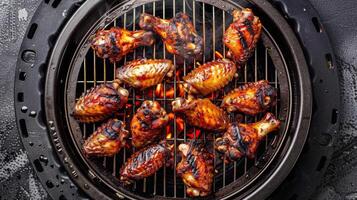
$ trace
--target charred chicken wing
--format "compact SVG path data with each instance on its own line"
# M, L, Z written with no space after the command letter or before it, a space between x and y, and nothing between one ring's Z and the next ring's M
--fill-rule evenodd
M132 141L132 145L135 147L140 148L157 140L163 136L162 133L163 128L165 127L169 120L169 118L166 112L160 105L157 101L144 101L141 106L137 111L137 112L132 119L131 123Z
M187 99L180 98L176 98L172 103L172 108L173 112L184 115L188 123L192 125L203 129L210 130L223 131L227 128L229 121L228 117L224 111L215 105L208 99L195 99L191 98Z
M109 58L111 62L115 62L120 60L128 53L132 51L136 48L142 46L151 46L154 42L154 40L152 32L142 30L134 31L128 31L128 30L116 27L114 27L109 30L99 30L92 41L92 47L95 51L97 56L103 58Z
M249 83L238 88L237 88L225 96L222 102L221 107L225 108L229 112L239 111L246 114L251 115L255 115L262 112L266 111L270 106L274 106L276 104L277 90L269 84L269 82L265 80L261 80L261 81Z
M127 161L122 167L120 171L120 180L125 184L129 184L136 180L139 180L148 177L152 175L162 167L163 167L166 160L168 165L170 159L171 161L173 154L173 145L168 145L163 141L158 144L154 144L146 147L138 151L131 155L131 156Z
M171 60L163 59L141 59L135 60L130 62L117 70L117 78L122 81L136 88L143 89L147 88L151 86L159 84L163 80L165 76L172 77L175 68Z
M218 60L206 63L191 71L187 76L183 77L184 82L185 80L184 86L186 91L191 94L199 94L206 95L219 89L223 87L231 81L236 73L237 69L234 62L227 59Z
M176 168L177 172L177 175L181 177L184 183L187 187L187 195L191 197L206 196L210 194L212 186L214 173L213 159L213 155L206 150L203 146L196 142L192 142L188 144L183 143L179 145L179 151L183 159L178 164Z
M224 44L228 47L229 51L227 53L227 57L234 59L237 63L242 64L246 62L253 52L260 37L261 33L262 26L260 21L258 17L254 16L252 10L248 8L241 10L234 10L233 13L234 20L232 24L228 27L224 34L223 40Z
M121 108L123 108L126 103L128 99L129 94L127 90L120 87L118 82L114 81L113 83L102 84L94 87L91 90L87 90L79 99L76 103L73 113L73 117L79 121L87 123L96 122L100 121L110 116L115 113Z
M110 119L109 121L103 124L99 127L97 129L85 142L83 146L84 153L88 156L112 156L119 152L121 148L125 146L129 133L125 128L125 124L121 121L116 119Z
M225 162L234 161L244 156L246 156L250 158L254 158L256 151L261 140L268 134L279 129L280 125L280 121L271 113L267 113L260 122L253 123L249 124L237 123L232 123L222 137L216 139L215 144L215 149L220 153L224 154L224 158Z
M149 14L143 13L140 18L140 27L145 30L151 30L157 33L161 37L165 44L166 48L168 52L186 58L196 58L202 54L203 46L203 42L202 38L197 33L188 15L184 13L177 13L175 17L169 20L163 19L153 16Z

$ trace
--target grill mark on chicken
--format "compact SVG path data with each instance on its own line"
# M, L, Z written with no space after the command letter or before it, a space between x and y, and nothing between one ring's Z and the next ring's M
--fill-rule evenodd
M76 103L72 116L77 120L84 123L97 122L105 119L116 113L119 109L123 108L128 100L129 92L125 89L120 87L116 79L113 83L109 83L98 85L83 93Z
M231 123L229 127L222 137L218 137L215 141L215 148L217 152L222 154L225 162L227 163L233 161L235 161L244 156L246 156L249 158L254 158L255 154L260 143L266 135L279 129L281 122L271 113L266 113L264 117L260 121L253 123L248 124L238 123Z
M115 119L111 119L104 123L99 127L96 130L90 137L86 139L83 146L83 150L86 156L112 156L119 152L125 145L129 136L129 132L125 129L125 125L122 121Z
M139 150L130 156L130 157L126 162L120 169L120 181L125 184L132 184L135 180L139 180L148 177L152 175L162 167L163 167L166 160L168 164L170 159L171 159L173 155L173 145L169 145L164 141L159 142L161 143L151 145Z

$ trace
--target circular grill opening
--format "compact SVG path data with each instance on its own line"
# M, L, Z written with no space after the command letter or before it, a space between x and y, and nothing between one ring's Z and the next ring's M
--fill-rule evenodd
M272 85L278 89L278 96L277 105L269 110L277 116L282 123L280 130L267 136L261 143L254 160L243 158L238 161L227 164L221 161L219 154L214 151L213 142L216 136L213 132L196 129L184 123L183 131L178 131L178 123L175 119L171 121L165 132L167 141L176 147L182 142L194 140L206 141L207 147L215 156L214 163L216 171L214 181L212 198L244 197L255 189L261 187L276 170L293 145L299 131L303 132L302 142L307 130L299 129L302 112L299 111L303 94L301 84L299 66L296 58L284 36L269 16L253 3L245 2L221 1L217 2L209 0L197 1L177 1L173 0L155 1L141 1L106 2L99 4L85 17L67 26L73 31L65 42L61 54L53 53L60 58L58 63L51 63L54 67L47 73L46 92L46 114L49 119L54 119L60 140L67 154L62 159L67 163L69 158L88 182L78 180L79 185L88 193L94 197L100 193L112 198L146 198L150 197L161 198L185 198L186 194L184 185L181 178L177 177L175 168L163 168L154 175L136 183L129 187L123 187L120 183L118 178L120 168L136 149L122 149L115 157L95 158L86 158L82 151L82 144L100 124L80 124L71 115L76 101L83 92L96 85L112 81L115 77L115 70L129 61L139 58L164 58L171 59L176 65L175 77L162 83L164 89L162 93L156 91L156 86L142 91L124 85L130 94L127 107L121 111L118 118L126 122L128 131L131 118L137 109L144 100L157 100L168 113L172 112L171 103L179 94L183 76L199 64L196 61L179 63L179 59L165 51L163 44L159 38L152 47L142 47L129 54L118 63L110 63L108 59L98 58L90 47L91 38L98 29L108 29L114 26L122 27L131 30L138 30L139 15L144 12L167 19L172 18L177 12L185 12L190 16L198 33L204 40L204 52L201 63L208 62L215 59L215 51L221 52L224 56L226 50L222 41L223 32L232 21L231 10L247 7L252 8L255 14L259 16L264 26L262 36L252 56L247 63L238 73L239 75L223 89L209 96L212 102L219 105L224 95L233 89L248 82L252 82L265 79ZM251 117L237 113L230 115L230 121L240 120L245 123L259 121L263 115ZM178 164L180 160L176 148L174 162ZM88 186L93 185L94 189Z

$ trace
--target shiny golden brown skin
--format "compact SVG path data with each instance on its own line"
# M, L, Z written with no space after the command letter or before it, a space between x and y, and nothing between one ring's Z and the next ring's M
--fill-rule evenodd
M163 19L153 16L149 14L143 13L140 18L139 24L142 29L156 32L162 39L165 44L166 48L169 53L183 57L187 59L190 58L197 58L202 54L203 46L203 42L202 37L198 35L188 15L184 13L177 13L175 17L169 20Z
M214 158L213 154L209 153L203 146L196 142L189 143L180 144L178 148L181 155L183 159L177 165L176 169L177 171L177 175L181 177L183 181L187 188L186 192L188 196L192 197L205 196L209 195L211 193L214 174L213 158Z
M131 129L132 137L132 145L137 148L141 148L163 137L163 129L168 124L169 118L166 112L160 105L157 101L144 101L141 106L133 117L130 125Z
M226 46L229 50L226 57L231 58L239 64L244 64L248 59L251 55L254 50L259 39L261 34L262 25L258 17L254 16L252 10L248 8L241 10L233 10L233 18L234 16L233 22L226 30L223 37L223 41Z
M228 117L224 111L215 105L208 99L195 99L191 98L187 99L180 98L176 98L172 103L172 111L179 114L183 114L188 123L194 126L207 130L224 131L228 126L229 121Z
M230 112L238 111L250 115L255 115L262 112L266 111L270 107L276 104L277 93L277 89L270 85L268 81L263 80L256 82L248 83L235 89L224 97L221 106L223 108Z
M143 89L159 84L163 80L165 76L171 77L173 76L173 72L175 68L171 60L163 59L139 59L130 62L125 65L117 70L116 75L118 79L134 87L139 89Z
M118 82L114 81L113 83L109 83L98 85L87 91L82 95L76 103L72 116L77 120L81 122L88 123L101 121L115 113L120 109L124 107L128 100L129 92L125 89L120 87Z
M154 42L153 32L143 31L145 30L131 31L116 27L114 27L109 30L102 30L98 31L92 41L92 47L95 51L97 56L101 58L109 58L111 62L115 62L120 60L128 53L132 51L136 48L142 46L151 46Z
M104 123L99 127L97 129L89 138L87 138L83 146L83 150L86 156L112 156L119 152L121 148L124 147L129 136L129 132L125 128L125 124L121 121L117 119L111 119Z
M232 80L236 73L237 69L235 63L227 59L221 59L210 62L206 63L193 70L187 75L182 79L185 81L184 86L186 91L191 94L199 94L206 95L215 91L222 88Z
M173 145L169 145L162 141L162 142L148 146L138 151L131 155L131 156L122 167L120 171L120 181L126 184L132 184L135 180L139 180L148 177L152 175L162 167L164 166L165 162L169 163L169 160L171 160L173 155Z
M268 113L258 122L249 124L237 123L232 123L222 137L216 139L215 144L215 148L219 153L223 154L225 162L235 161L244 156L246 156L249 158L254 158L256 152L260 142L268 134L279 129L281 123L272 113Z

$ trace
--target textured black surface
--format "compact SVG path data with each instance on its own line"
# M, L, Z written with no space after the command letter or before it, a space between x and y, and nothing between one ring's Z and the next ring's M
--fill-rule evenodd
M323 24L331 39L337 59L339 71L341 92L343 103L340 110L341 118L341 129L339 133L339 137L335 140L335 152L322 185L316 193L313 199L357 199L357 104L357 53L356 49L357 45L357 2L354 0L310 0L319 13ZM44 199L48 198L46 193L36 179L27 159L26 153L22 150L21 143L16 130L15 125L13 105L13 84L15 65L18 51L26 28L40 0L2 0L0 3L0 61L0 102L1 106L0 131L0 199Z

